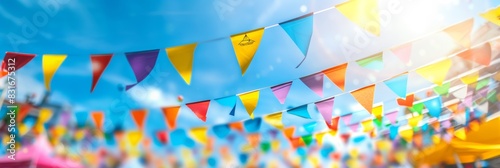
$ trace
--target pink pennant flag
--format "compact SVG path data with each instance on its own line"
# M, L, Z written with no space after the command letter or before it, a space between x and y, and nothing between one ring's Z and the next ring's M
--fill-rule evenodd
M354 132L356 132L358 129L359 123L356 123L349 126L349 128Z
M408 43L392 49L390 50L400 59L406 64L408 64L409 63L411 59L411 55L412 43Z
M468 107L472 107L472 105L473 99L472 101L473 97L474 96L468 96L464 99L462 100L464 101L462 101L465 106Z
M284 104L285 101L288 93L291 87L292 82L288 82L275 86L271 87L271 89L274 94L281 104Z
M300 78L301 81L318 95L321 97L323 97L323 80L324 74L320 72L315 74Z
M334 97L318 102L315 103L315 104L318 110L328 125L331 125L332 117L332 113L334 102Z
M445 120L447 121L443 121L441 124L441 127L444 128L450 128L451 126L451 122L449 120Z
M395 124L396 121L398 116L398 111L394 111L394 112L389 113L385 115L391 123L391 124Z
M344 122L345 125L351 124L350 123L352 116L352 114L349 114L341 117Z

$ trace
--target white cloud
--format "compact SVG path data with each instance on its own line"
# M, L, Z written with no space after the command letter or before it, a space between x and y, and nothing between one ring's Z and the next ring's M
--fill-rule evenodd
M154 87L144 87L140 85L138 85L128 91L128 93L132 99L133 99L137 102L142 106L147 107L161 107L166 106L179 105L179 104L175 95L165 94L158 88Z

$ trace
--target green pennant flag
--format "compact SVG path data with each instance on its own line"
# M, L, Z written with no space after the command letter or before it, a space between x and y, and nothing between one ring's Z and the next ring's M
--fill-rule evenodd
M412 112L416 112L420 115L422 115L422 111L424 107L424 106L423 102L419 102L421 103L415 104L411 107L407 108Z
M306 135L301 137L303 141L306 145L307 146L308 146L312 143L313 139L313 135Z
M450 83L448 82L444 84L443 85L434 87L433 89L436 94L444 96L442 95L446 95L447 97L450 86Z
M271 146L272 145L268 142L263 142L260 144L261 150L265 153L266 153L270 150Z

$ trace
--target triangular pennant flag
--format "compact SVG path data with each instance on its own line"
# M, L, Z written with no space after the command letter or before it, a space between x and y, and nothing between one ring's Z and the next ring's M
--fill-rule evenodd
M364 68L370 69L373 70L382 70L384 67L383 56L383 52L382 52L375 54L365 58L360 59L355 62L359 64L358 65Z
M196 141L201 144L206 145L206 144L208 140L207 132L207 128L205 127L199 127L197 128L192 128L189 133L191 138L192 138Z
M217 125L212 128L213 131L215 135L219 138L224 139L230 132L230 130L229 125L225 124L221 124L223 125Z
M465 140L466 138L466 133L464 128L463 128L456 130L454 133L455 137L459 138L461 140Z
M398 105L402 106L411 107L413 106L414 98L414 94L409 94L411 95L407 95L406 98L407 99L398 98L397 101Z
M324 119L327 124L329 125L331 124L332 114L334 102L334 97L330 98L328 98L328 99L317 102L315 104L318 110Z
M388 87L397 95L401 98L402 98L406 97L407 87L408 75L406 72L405 74L395 77L384 82L386 85Z
M363 127L364 132L370 132L375 129L374 128L373 122L372 120L368 120L361 122L361 123Z
M413 133L414 135L413 129L409 129L401 131L399 133L402 138L407 142L412 142L413 138Z
M442 100L440 96L438 96L436 97L423 102L426 107L429 111L429 115L433 117L439 117L441 113L442 105Z
M311 119L310 114L309 116L308 108L307 104L305 105L304 105L288 110L287 114L288 113L302 118L308 119Z
M380 118L376 118L374 119L373 120L373 121L377 127L377 128L381 129L379 128L382 128L383 124L383 122L382 118L378 119Z
M323 82L324 74L320 72L315 74L300 78L301 81L313 91L318 95L318 96L323 97Z
M467 97L468 88L467 87L463 87L459 89L452 93L456 98L463 99L466 97Z
M102 130L103 129L102 126L104 122L104 113L99 111L95 111L97 112L93 112L91 113L92 119L93 119L95 124L97 128Z
M248 141L250 146L252 147L256 147L259 144L260 140L260 135L259 133L256 133L252 134L248 134L247 137L247 141Z
M198 118L205 122L206 120L206 115L210 104L210 100L205 100L207 101L202 101L193 103L189 103L185 105L190 108L195 114Z
M128 141L133 148L136 148L142 138L142 132L138 131L131 131L127 133L127 137Z
M91 55L92 71L92 79L91 92L93 92L96 85L102 74L108 65L111 59L113 54L99 54L97 55Z
M304 143L308 146L312 143L313 139L313 135L304 135L306 136L302 136L301 138Z
M459 79L465 84L471 84L476 82L479 77L479 71L477 71L473 73L465 76Z
M467 48L471 46L471 34L474 22L473 18L472 18L457 24L445 29L444 32L445 32L450 36L459 44L464 47L468 47Z
M413 128L413 127L417 127L419 122L422 120L423 116L424 115L421 115L413 117L409 119L408 120L408 125Z
M441 86L446 77L448 72L451 67L452 63L451 58L450 60L449 58L442 61L417 69L416 72L418 74L424 78L434 83L439 86Z
M370 113L372 113L373 101L373 99L375 91L375 85L373 84L368 86L367 86L351 92L351 94L366 110Z
M142 130L146 116L147 112L147 110L141 109L137 110L132 110L131 112L132 118L133 116L134 122L138 125L136 126L140 129L138 130Z
M344 3L340 4L336 6L337 10L350 20L373 35L380 36L380 20L378 0L351 0Z
M345 125L349 125L352 117L352 114L349 114L341 117Z
M333 118L332 117L331 124L327 124L328 128L333 131L337 131L338 129L339 122L340 118L341 117L337 116Z
M260 145L260 149L265 153L267 153L271 148L271 143L269 142L262 142Z
M446 108L452 112L456 114L458 111L458 107L459 103L457 102L458 103L454 103L452 104L447 106Z
M292 82L288 82L275 86L271 87L271 89L273 93L282 105L285 101L292 84Z
M381 119L383 115L383 105L378 105L380 106L373 107L372 112L373 116L378 119Z
M42 60L42 65L44 77L45 88L49 91L50 91L50 84L52 79L58 68L59 68L66 58L66 55L60 55L44 54Z
M156 134L156 136L158 140L161 144L166 144L168 141L168 135L166 131L157 131Z
M254 117L253 113L258 103L260 90L254 90L256 91L247 92L249 93L240 94L239 97L246 110L250 117L251 118L253 119Z
M444 95L448 95L449 90L450 86L450 82L448 82L444 84L443 85L434 87L433 89L435 93L442 96Z
M236 107L236 103L237 97L233 95L233 96L224 97L224 98L215 99L216 102L225 107L232 107L232 108L229 114L232 116L234 116Z
M489 85L490 81L490 79L488 78L484 78L486 79L483 79L477 82L476 89L477 90L479 90Z
M246 165L246 164L248 160L248 156L249 158L248 154L244 153L240 153L238 158L241 164Z
M150 73L154 67L156 63L157 57L159 52L158 48L154 50L131 52L125 53L125 54L130 65L133 71L136 78L137 83L129 85L126 86L126 90L128 90L136 85L146 78Z
M289 139L293 138L294 133L295 129L295 127L288 127L290 128L286 128L283 130L283 134Z
M2 77L8 74L9 71L13 72L14 71L21 69L21 68L32 60L35 56L35 54L16 53L14 52L6 52L2 63L2 68L0 71L0 77Z
M244 75L252 60L259 46L264 33L264 28L259 29L231 36L231 40L236 57L241 69L242 75Z
M468 50L458 54L458 56L462 58L467 60L472 61L485 66L489 66L491 59L491 47L490 43L486 43L482 45Z
M301 61L297 67L299 67L305 59L306 58L310 42L312 36L313 28L313 15L312 13L283 23L280 23L280 25L285 31L292 40L301 51L304 55L304 59Z
M424 106L423 102L422 102L415 104L411 107L407 108L412 112L417 112L420 116L422 113L422 109L423 111Z
M349 63L345 63L340 65L339 65L329 69L322 71L324 75L325 75L335 84L343 91L344 91L345 87L345 76L348 64Z
M234 123L229 123L229 126L230 128L239 132L243 132L243 123L241 122L232 122Z
M324 135L327 135L325 134L329 132L320 132L322 133L315 134L315 138L319 146L322 146L323 142L323 139Z
M78 129L79 128L81 128L85 126L87 122L88 118L88 115L90 115L86 112L76 112L74 113Z
M175 129L176 125L176 121L178 113L179 113L180 107L181 106L177 106L173 107L166 107L162 108L163 113L167 122L168 127L172 130Z
M196 43L192 43L194 44L190 44L179 46L168 48L166 48L167 55L170 61L179 74L188 85L189 85L191 81L193 62L195 49L197 45Z
M410 42L411 43L407 43L392 49L391 50L397 57L407 65L410 63L411 59L412 43Z
M356 132L358 130L359 124L360 123L357 123L349 125L349 128L354 132Z
M258 132L260 128L262 120L261 118L254 118L256 119L252 119L244 121L243 124L246 131L251 133Z
M499 26L500 26L500 19L499 21L498 16L500 16L500 7L498 7L493 9L492 9L484 13L480 14L480 16L489 21Z
M303 126L304 130L310 134L312 134L314 131L316 127L317 123L318 122L310 122L312 123L308 123L304 125Z
M389 137L391 140L395 140L395 139L397 136L399 132L398 129L399 131L399 126L397 125L390 125L389 129L390 133L389 132Z
M351 134L344 134L340 135L340 137L344 143L345 144L347 144L349 141Z
M282 122L282 112L278 112L280 113L269 114L271 115L264 116L264 118L263 118L266 123L278 129L283 129L284 127L284 126Z
M390 122L390 123L395 124L397 120L398 116L398 111L396 111L389 113L385 114L385 115Z

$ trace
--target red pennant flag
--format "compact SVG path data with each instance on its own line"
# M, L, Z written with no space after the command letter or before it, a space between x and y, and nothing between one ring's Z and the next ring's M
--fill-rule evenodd
M138 109L140 110L132 110L131 113L132 116L139 129L141 129L142 130L145 118L147 111L143 109Z
M166 107L162 108L163 113L167 121L167 124L171 130L175 129L176 125L176 120L180 107L181 106L177 106L173 107Z
M190 108L195 114L198 118L205 122L206 122L206 115L210 104L210 100L205 100L207 101L203 101L192 103L186 104L186 106Z
M9 71L15 71L21 68L29 62L35 57L35 54L29 54L10 52L6 52L2 64L2 69L0 75L0 77L2 77L8 74Z
M327 124L327 125L331 131L332 130L336 131L338 130L338 126L340 117L338 116L333 118L332 117L331 124Z
M347 144L350 137L350 134L343 134L339 136L341 137L341 138L344 143Z
M335 84L343 91L344 91L345 85L345 77L347 66L349 64L345 63L344 64L336 66L332 68L322 71L327 77L329 79Z
M406 99L399 98L397 99L397 103L401 106L412 107L413 105L414 99L414 95L412 94L409 95L408 96L407 94Z
M156 134L159 141L160 142L163 144L166 144L168 141L168 135L166 131L158 131Z
M91 91L92 93L100 77L105 69L108 65L111 59L113 54L101 54L97 55L91 55L92 71L92 82Z

